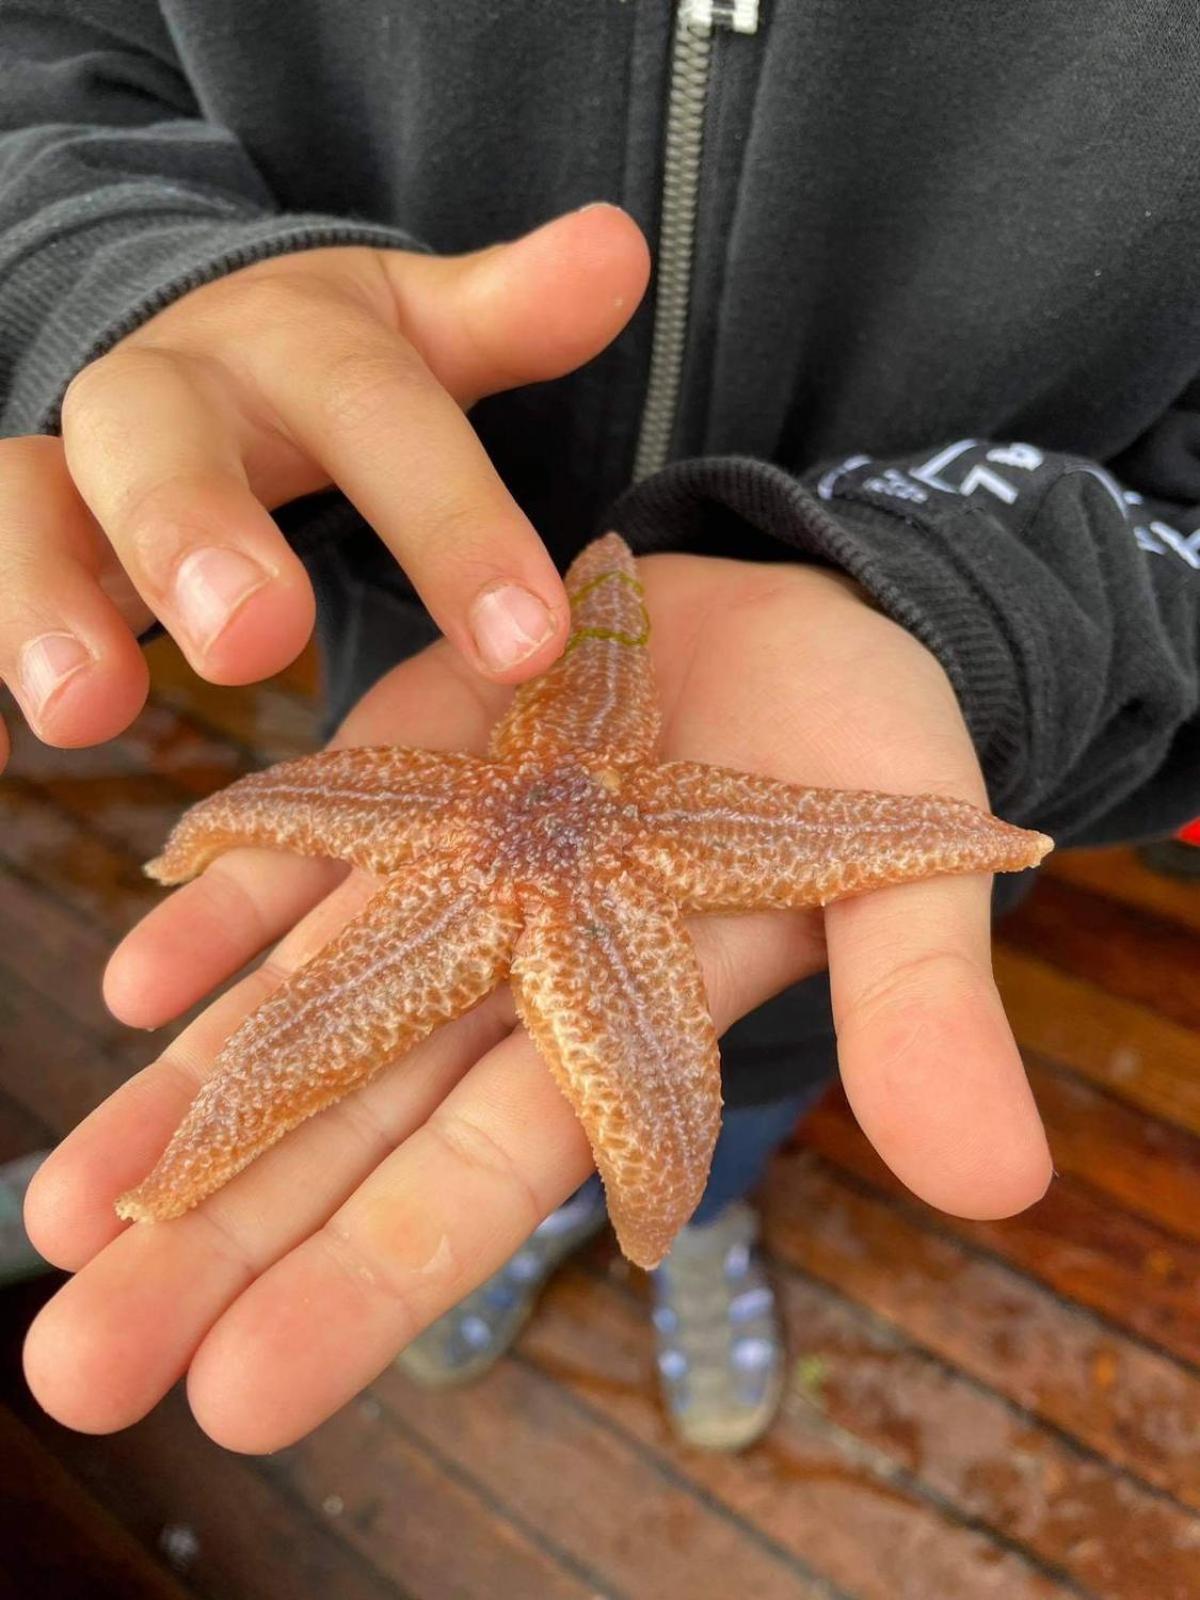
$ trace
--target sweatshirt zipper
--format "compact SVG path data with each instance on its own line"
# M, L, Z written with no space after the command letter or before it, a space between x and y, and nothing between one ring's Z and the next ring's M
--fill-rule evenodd
M648 383L643 406L633 474L634 482L661 468L667 460L677 412L689 311L702 139L710 75L712 36L718 27L750 35L758 30L758 0L678 0L670 76L656 278L654 326Z

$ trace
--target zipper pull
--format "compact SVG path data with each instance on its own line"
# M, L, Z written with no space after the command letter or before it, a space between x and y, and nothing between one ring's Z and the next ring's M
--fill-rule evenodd
M738 33L751 34L757 32L759 19L759 0L681 0L678 19L695 33L708 34L715 28L726 28Z

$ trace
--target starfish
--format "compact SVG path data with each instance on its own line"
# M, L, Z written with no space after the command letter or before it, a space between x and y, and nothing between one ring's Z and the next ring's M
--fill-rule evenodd
M823 906L835 897L936 874L1019 870L1038 863L1052 842L956 800L796 787L765 777L689 762L655 762L659 718L647 644L649 623L632 554L611 532L585 548L566 575L573 627L563 654L547 672L519 688L484 757L392 747L334 749L250 774L189 809L146 872L166 885L185 881L226 850L248 844L340 859L383 879L363 910L236 1029L151 1174L116 1204L121 1217L164 1220L196 1205L307 1117L334 1103L510 977L519 1017L583 1124L606 1189L610 1216L624 1254L640 1266L657 1265L700 1198L720 1124L719 1045L685 914Z

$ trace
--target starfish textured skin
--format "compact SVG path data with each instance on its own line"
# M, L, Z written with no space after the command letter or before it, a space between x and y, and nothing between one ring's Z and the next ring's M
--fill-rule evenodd
M939 874L1020 870L1040 862L1052 842L957 800L795 787L769 778L688 762L655 762L659 717L647 643L649 626L633 556L612 532L585 548L566 576L573 626L564 654L544 675L520 687L484 758L394 747L340 748L252 773L188 810L147 872L166 885L190 879L225 850L250 844L344 860L383 880L360 914L276 990L226 1041L208 1078L151 1174L116 1204L122 1218L167 1219L194 1207L305 1118L338 1100L510 977L519 1016L584 1126L606 1189L610 1215L625 1255L647 1268L660 1261L702 1194L720 1121L720 1052L684 913L816 907L847 894Z

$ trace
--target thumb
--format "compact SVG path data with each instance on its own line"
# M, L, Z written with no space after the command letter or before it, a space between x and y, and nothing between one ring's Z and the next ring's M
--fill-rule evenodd
M429 256L399 251L381 254L399 310L402 330L446 389L466 408L488 393L569 373L601 351L623 328L642 298L649 277L649 249L638 225L621 208L600 201L557 218L517 239L458 256Z

